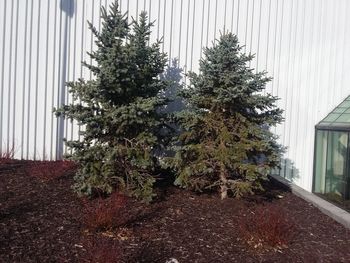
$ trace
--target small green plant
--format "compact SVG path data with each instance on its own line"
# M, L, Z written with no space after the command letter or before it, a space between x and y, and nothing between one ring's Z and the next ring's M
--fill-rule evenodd
M77 120L79 124L84 126L83 137L82 141L68 141L67 145L73 149L73 155L67 157L78 163L79 167L76 176L75 190L80 194L90 195L105 193L109 194L116 189L148 202L154 197L153 185L159 164L156 154L164 147L166 115L161 110L168 101L160 95L166 87L166 82L158 77L163 73L166 62L166 56L160 50L160 42L150 43L150 37L152 24L148 23L148 17L143 11L138 20L128 24L127 17L119 12L117 1L109 7L109 14L103 7L101 11L102 27L101 33L90 23L90 27L96 39L97 50L89 54L95 64L83 64L94 74L94 79L89 81L81 79L75 82L68 83L69 91L75 100L82 102L63 106L55 111L57 115Z
M183 90L182 95L187 104L187 109L178 114L177 119L182 131L175 141L176 156L168 159L169 165L178 173L175 183L180 186L200 191L211 189L218 191L223 200L230 194L237 198L262 188L261 182L266 179L270 170L278 165L280 156L281 148L276 141L276 136L271 133L269 129L282 121L282 112L275 104L277 98L269 94L264 95L263 91L266 85L270 81L265 72L256 73L248 65L254 56L241 53L242 48L238 43L237 37L230 33L222 35L212 48L204 48L204 57L200 62L199 74L191 72L188 74L190 82L188 88Z

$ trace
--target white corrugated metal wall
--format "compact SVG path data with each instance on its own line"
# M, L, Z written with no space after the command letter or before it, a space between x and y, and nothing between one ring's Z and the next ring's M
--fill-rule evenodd
M150 21L157 20L153 29L153 38L164 37L163 49L172 58L177 58L184 71L197 70L202 46L210 45L222 30L229 30L238 34L241 44L245 45L244 51L258 54L251 65L258 70L265 70L275 79L267 86L267 91L280 97L279 106L285 110L285 123L275 129L282 144L288 147L281 172L307 190L311 190L314 140L314 125L320 120L350 93L350 18L347 14L350 10L349 0L121 0L120 5L123 12L129 11L129 15L134 17L142 10L146 10L150 16ZM52 115L52 108L70 100L64 87L65 81L91 77L90 73L80 65L82 60L89 60L86 52L94 48L93 37L87 26L87 19L99 28L101 22L99 17L100 7L108 5L111 0L0 0L0 153L15 148L17 158L42 158L55 159L61 152L61 137L77 138L79 127L66 120L61 122Z

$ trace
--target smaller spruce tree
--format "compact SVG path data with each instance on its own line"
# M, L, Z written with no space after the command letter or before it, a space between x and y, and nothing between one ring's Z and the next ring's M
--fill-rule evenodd
M91 195L95 193L110 193L116 188L149 202L153 195L153 184L158 165L158 160L155 155L155 151L159 150L163 146L164 125L166 117L160 109L168 102L160 95L166 87L166 83L158 77L163 73L166 62L166 56L160 50L160 42L149 44L152 24L148 23L148 18L145 12L141 13L137 22L133 19L131 31L126 16L121 14L116 0L110 7L109 14L103 7L101 11L102 23L102 31L98 32L90 22L89 25L96 39L97 50L89 54L95 63L91 64L83 63L93 74L93 80L82 80L68 83L69 91L75 100L82 103L65 105L55 111L57 115L76 120L85 129L82 133L83 137L81 141L68 141L67 145L73 149L73 154L67 157L79 163L79 169L75 177L76 182L75 187L76 191L81 194Z
M176 170L177 176L175 184L199 191L210 189L217 190L224 199L230 194L237 197L250 193L257 189L261 189L261 182L266 179L270 170L278 165L281 149L280 145L276 141L276 137L270 132L269 128L282 121L282 112L275 104L277 98L269 94L263 95L262 91L270 80L264 72L254 73L254 69L248 67L248 63L253 59L252 55L242 54L237 37L230 33L222 35L212 48L204 48L204 58L200 61L199 74L189 72L190 86L182 92L183 98L187 101L188 109L180 113L177 119L183 131L176 141L177 148L175 157L169 159L170 165Z

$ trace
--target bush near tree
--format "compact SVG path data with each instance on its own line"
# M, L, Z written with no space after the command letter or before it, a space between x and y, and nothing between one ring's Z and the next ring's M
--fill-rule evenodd
M273 126L282 121L282 110L276 107L277 98L269 94L264 95L263 91L270 79L266 76L266 72L257 72L249 66L249 62L253 60L253 55L247 55L241 52L242 48L239 44L236 36L230 33L224 33L212 48L204 48L204 56L200 62L199 73L189 72L190 85L182 93L182 97L186 100L188 109L178 113L177 120L182 130L176 141L176 155L168 160L171 167L175 169L177 174L175 184L185 188L193 189L197 191L212 190L218 191L222 199L230 195L237 197L252 193L256 190L262 188L261 181L266 180L270 170L278 166L281 149L270 129Z
M127 17L119 12L117 1L110 6L109 13L103 7L101 11L102 29L100 33L90 22L89 25L96 39L97 50L88 54L95 63L89 64L83 63L93 74L94 78L90 80L81 79L68 83L68 90L75 100L74 104L65 105L56 110L56 115L75 120L84 127L81 141L75 140L65 142L74 152L68 158L78 163L79 168L75 178L75 188L78 193L88 195L107 193L111 193L114 189L118 189L138 198L148 201L152 200L154 177L157 171L158 163L155 152L162 148L166 133L164 132L166 115L160 110L168 101L161 94L167 86L166 81L159 78L166 64L166 55L160 51L160 40L150 44L150 37L152 24L148 22L148 18L145 12L140 15L138 21L133 20L129 26Z

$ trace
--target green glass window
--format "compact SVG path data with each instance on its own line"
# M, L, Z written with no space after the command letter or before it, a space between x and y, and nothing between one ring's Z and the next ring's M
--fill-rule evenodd
M328 131L324 131L320 130L316 132L316 136L315 167L315 174L318 174L317 175L314 179L314 192L321 193L323 194L325 191L325 182L327 155L327 141Z
M349 148L350 124L350 96L345 100L329 114L316 126L315 143L314 169L313 192L330 201L350 211L350 152Z
M350 129L350 96L347 98L338 106L321 121L317 126L322 127L339 127L344 128L342 127L348 126Z

